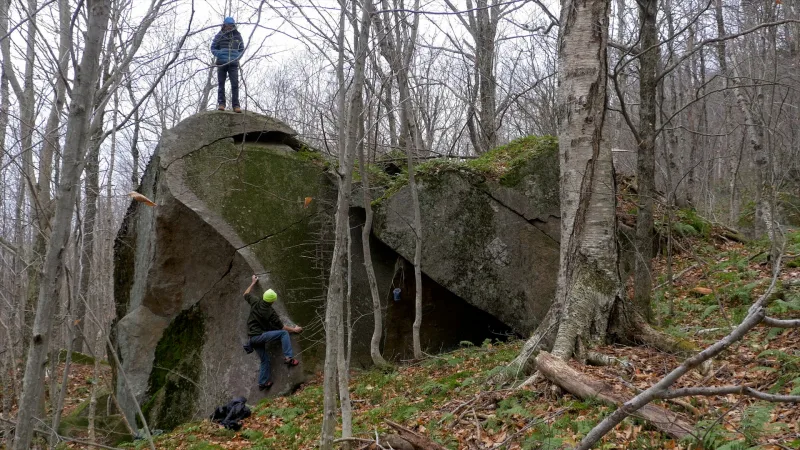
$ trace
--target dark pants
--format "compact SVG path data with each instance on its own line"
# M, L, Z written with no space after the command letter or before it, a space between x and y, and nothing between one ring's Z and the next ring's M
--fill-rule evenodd
M218 105L226 105L225 90L225 84L226 78L230 78L232 98L232 105L234 108L240 106L239 99L239 64L227 64L218 67Z
M282 346L282 351L285 358L292 358L293 356L290 337L288 332L284 330L266 331L260 335L251 337L250 342L254 349L257 353L261 361L259 377L258 381L259 385L266 385L270 378L270 360L267 347L268 342L280 339Z

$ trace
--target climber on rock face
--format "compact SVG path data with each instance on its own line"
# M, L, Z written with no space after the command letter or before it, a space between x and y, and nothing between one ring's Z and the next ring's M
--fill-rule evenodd
M303 330L300 326L292 327L284 325L271 305L277 300L277 295L273 289L267 289L261 298L251 293L258 280L257 276L253 274L251 283L244 293L244 297L250 306L250 311L247 324L249 340L244 349L250 354L250 347L256 351L261 361L258 382L259 391L269 389L274 384L270 380L270 360L266 344L276 340L280 340L284 357L284 363L291 367L297 366L300 362L294 358L289 332L299 333Z
M225 88L225 84L226 78L230 77L233 111L237 113L242 113L239 101L239 61L245 48L243 38L236 28L235 20L231 17L225 17L221 31L217 33L212 42L211 47L211 51L215 58L215 65L217 66L218 82L218 110L224 111L226 107Z

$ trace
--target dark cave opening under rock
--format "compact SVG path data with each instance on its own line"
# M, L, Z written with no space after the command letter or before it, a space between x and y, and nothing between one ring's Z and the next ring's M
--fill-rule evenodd
M252 132L239 134L232 136L235 144L241 144L242 142L255 143L262 143L269 144L282 143L291 136L281 131L269 131L267 132Z
M516 335L511 328L490 314L470 304L437 283L423 273L422 320L420 335L423 352L434 354L454 350L467 341L479 347L486 339L504 341ZM413 265L399 256L391 290L383 293L387 302L385 317L385 333L383 354L386 358L396 360L413 359L412 330L415 314L415 282ZM394 301L392 291L396 288L400 288L400 300Z

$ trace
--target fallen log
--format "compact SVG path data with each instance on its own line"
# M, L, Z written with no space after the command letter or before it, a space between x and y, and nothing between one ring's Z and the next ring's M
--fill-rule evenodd
M399 436L404 440L411 444L416 450L447 450L446 448L424 436L414 431L387 419L386 423L397 431Z
M603 382L576 370L570 366L564 361L542 350L536 358L536 368L542 375L568 392L582 399L593 398L618 406L622 405L625 401L636 395L629 388L623 387L615 392L612 387ZM679 440L691 434L694 428L692 424L685 420L678 414L669 410L649 403L632 415L646 420L654 425L658 429L673 438Z

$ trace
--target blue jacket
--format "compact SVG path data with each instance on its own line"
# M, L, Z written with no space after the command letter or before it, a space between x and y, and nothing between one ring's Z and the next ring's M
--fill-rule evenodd
M234 27L233 29L220 31L214 38L210 48L212 53L216 58L216 65L222 65L230 64L233 65L238 65L242 54L245 48L243 39L240 33Z

